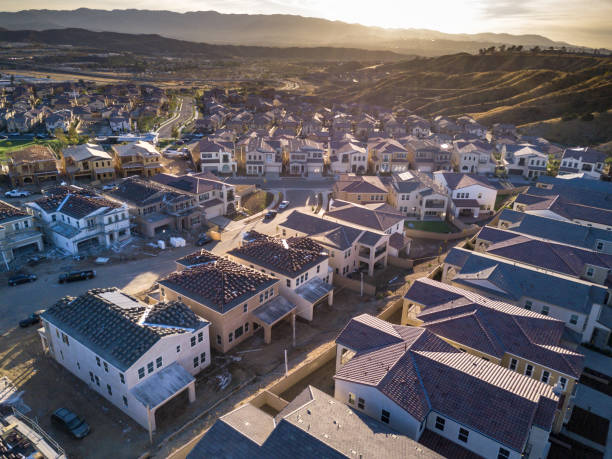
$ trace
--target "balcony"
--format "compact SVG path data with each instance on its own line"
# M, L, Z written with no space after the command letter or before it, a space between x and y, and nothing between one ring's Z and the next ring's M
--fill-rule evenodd
M426 208L435 209L441 209L445 208L446 204L447 203L443 200L426 200L425 203L424 207Z

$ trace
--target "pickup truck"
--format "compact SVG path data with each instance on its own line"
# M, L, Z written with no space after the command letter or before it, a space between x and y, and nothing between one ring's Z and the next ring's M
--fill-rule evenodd
M66 282L70 282L90 279L96 276L95 270L83 270L81 271L76 271L64 273L59 276L59 283L61 284Z

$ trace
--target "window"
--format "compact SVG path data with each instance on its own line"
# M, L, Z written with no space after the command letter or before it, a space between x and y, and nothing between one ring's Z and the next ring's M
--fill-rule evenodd
M95 381L97 386L100 386L100 381L97 375L95 376L93 377L95 377Z
M463 442L467 443L469 435L469 431L463 428L460 428L458 436L458 439Z
M533 366L529 364L527 364L525 370L525 375L528 376L532 376L533 372Z
M510 453L507 449L500 447L499 450L498 455L498 459L507 459L510 457Z
M272 287L269 291L269 293L270 299L274 294L274 290Z
M163 363L162 361L162 357L161 356L156 359L156 367L159 368L161 367Z
M574 314L570 316L570 324L572 324L576 325L578 321L578 316Z
M222 341L220 335L217 335L217 344L220 345L222 344Z
M147 365L147 369L148 373L152 373L154 371L154 367L153 362L149 362Z
M594 269L592 267L588 267L586 271L586 275L589 277L592 277L594 273Z
M204 352L200 354L200 363L203 364L205 363L206 359L206 353Z
M144 367L142 367L138 369L138 375L139 379L142 379L145 375L145 371Z
M243 307L243 313L247 313L248 309L248 304L244 304Z
M365 407L365 400L363 398L359 398L358 401L358 408L363 410Z
M550 372L546 371L543 371L542 374L541 381L545 383L548 383L550 378Z
M121 383L124 384L125 384L125 379L124 374L120 373L119 375Z
M547 306L543 306L542 309L541 313L544 315L548 315L549 313L549 307Z
M596 248L597 246L597 250L602 250L603 248L603 242L598 242Z
M202 342L203 340L203 332L199 332L198 335L198 342Z
M103 362L104 368L104 369L107 373L109 370L108 371L108 366L107 362Z
M563 377L560 377L559 380L560 385L562 390L565 391L567 386L567 382L568 382L567 378Z
M386 410L382 409L381 412L381 421L385 423L389 424L390 414L391 413Z
M259 302L262 303L263 301L263 299L264 297L262 292L259 296Z
M445 419L441 417L437 416L439 417L436 417L435 428L441 431L444 431L445 425Z
M318 274L320 271L320 265L318 265L316 271Z
M526 300L528 301L525 301L525 309L530 310L532 309L532 302L530 300Z
M126 407L128 406L128 400L126 396L121 397L123 398L123 402Z
M233 332L230 332L228 336L228 337L230 344L233 340Z
M245 323L244 328L245 333L247 333L249 330L249 323L247 323L249 322Z
M512 358L510 361L509 369L514 370L516 370L518 361L516 359Z
M101 361L99 357L96 357L96 362L98 367L99 366L100 368L101 364Z
M236 339L243 335L243 326L241 326L237 328L234 333Z
M178 345L176 347L176 352L179 353L180 353L181 349L181 347L182 346Z
M107 386L107 390L109 395L112 396L112 389L110 385L108 383Z
M94 377L94 376L93 372L90 371L89 373L91 382L93 383L95 382Z
M356 404L355 403L355 395L353 393L349 393L348 396L348 403L352 405Z
M196 338L197 337L193 336L191 338L191 347L194 347L196 344Z
M287 287L291 287L291 280L289 279L286 280L286 285Z

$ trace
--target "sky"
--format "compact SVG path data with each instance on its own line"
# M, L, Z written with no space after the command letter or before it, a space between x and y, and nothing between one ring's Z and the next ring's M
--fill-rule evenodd
M0 0L0 11L16 11L26 9L73 9L81 7L112 9L165 9L179 12L213 10L224 13L271 14L280 13L308 16L388 28L408 28L431 29L449 33L468 33L491 32L522 34L539 34L555 40L584 46L612 48L612 0L402 0L378 0L374 1L354 0L175 0L169 1L153 0Z

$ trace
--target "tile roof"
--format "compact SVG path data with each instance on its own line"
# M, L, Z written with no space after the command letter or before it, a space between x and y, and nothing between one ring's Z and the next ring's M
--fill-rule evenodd
M569 278L552 272L545 272L540 269L532 268L512 262L507 262L494 256L453 247L447 256L445 263L458 267L456 276L452 279L454 283L458 283L517 302L525 297L541 301L580 313L588 315L594 303L604 304L607 291L603 286L596 285L582 280Z
M249 404L245 405L218 419L197 444L187 457L191 459L206 457L243 458L319 458L347 458L359 457L366 459L382 457L391 459L410 458L438 458L442 456L404 435L398 433L387 426L345 405L312 386L308 386L275 418Z
M112 210L121 208L120 204L104 198L98 195L94 191L72 186L59 186L45 190L45 195L34 202L46 212L60 212L76 219L80 219L85 217L100 209Z
M163 337L203 327L208 323L200 319L186 306L179 302L159 303L151 307L141 303L116 288L92 289L79 297L64 297L43 313L42 318L46 320L120 370L125 371ZM149 316L153 322L148 322Z
M495 301L474 293L429 279L423 278L415 281L405 295L405 299L422 305L422 310L416 317L423 322L422 326L440 336L501 359L507 353L517 356L578 379L582 371L584 356L560 346L565 326L564 322L502 302ZM449 300L443 297L450 293L454 297Z
M162 173L155 176L150 180L179 190L197 194L201 194L210 191L223 188L223 182L219 181L216 177L207 174L197 175L188 175L176 176L169 174Z
M201 251L197 251L180 258L175 262L186 267L192 267L201 265L209 263L218 260L220 257L211 252L204 249L199 250Z
M10 204L0 200L0 222L5 222L13 220L28 216L28 213Z
M374 209L342 201L335 200L334 208L326 213L324 217L344 221L364 227L370 228L377 231L385 231L404 220L404 216L393 208L387 207L380 209Z
M423 328L393 325L371 316L363 315L352 319L335 342L350 348L349 344L360 343L355 355L339 369L335 376L335 380L346 380L375 387L418 421L423 420L431 410L446 416L503 444L515 451L523 451L535 419L545 431L551 428L558 401L550 386L531 378L458 350L431 332ZM363 326L370 326L368 342L363 339Z
M455 190L474 185L477 185L492 189L495 189L484 176L475 175L471 174L455 173L451 172L436 172L433 174L440 174L444 179L449 189Z
M246 261L255 263L278 273L293 277L313 267L327 259L328 255L321 246L308 237L301 237L285 239L280 239L255 233L251 231L250 235L255 239L229 251L228 254Z
M188 195L176 192L165 188L155 182L149 181L137 176L131 176L120 181L116 189L110 192L109 195L117 199L134 205L138 207L155 204L162 201L167 202L179 201L188 198Z
M259 292L279 282L276 278L225 259L219 258L211 263L195 266L189 269L172 273L159 281L158 283L192 299L222 314L255 295Z
M346 174L342 174L334 184L334 190L349 193L387 193L387 190L378 177L374 176L358 176Z
M362 234L362 230L318 217L300 212L295 209L280 226L288 228L306 234L318 243L341 250L345 250L352 246Z

